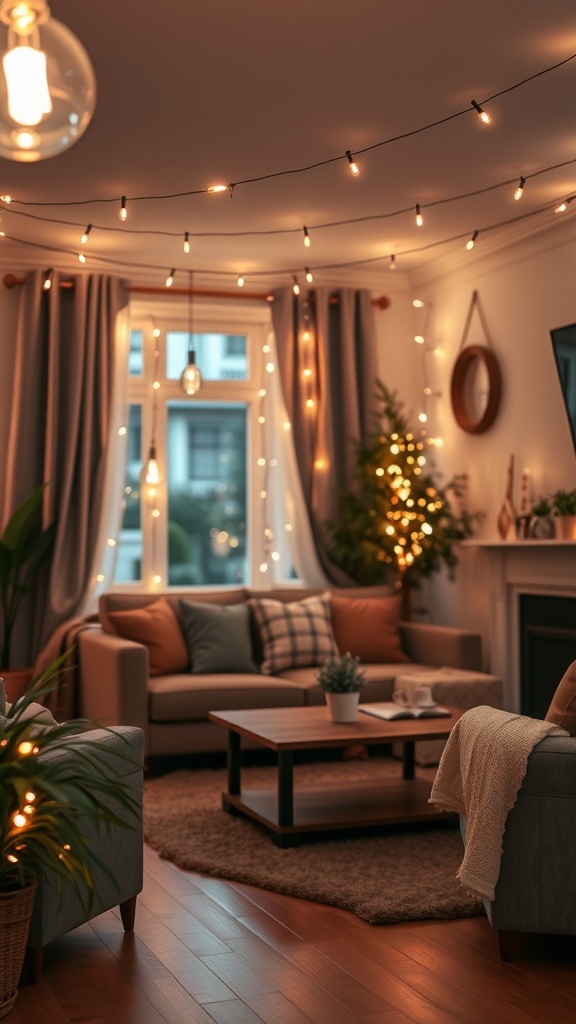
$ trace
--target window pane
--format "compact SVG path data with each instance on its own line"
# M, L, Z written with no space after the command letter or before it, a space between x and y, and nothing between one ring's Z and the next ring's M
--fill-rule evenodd
M143 335L142 330L136 329L132 329L130 333L129 368L129 376L142 376L143 370Z
M115 572L115 582L132 582L141 580L142 542L140 486L139 480L141 468L141 406L133 404L129 407L126 472L123 517L117 551L117 558Z
M247 409L246 404L170 402L168 406L167 462L168 516L168 582L172 585L244 584L247 577L247 544L246 540L247 490L246 479Z
M248 380L247 340L245 336L214 333L194 333L192 337L196 363L204 379L216 381L235 380ZM166 331L166 375L168 379L179 379L188 362L189 347L188 342L189 336L187 331Z

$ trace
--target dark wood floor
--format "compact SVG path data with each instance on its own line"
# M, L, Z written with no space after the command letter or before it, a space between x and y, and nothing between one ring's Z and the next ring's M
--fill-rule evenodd
M576 1024L576 940L541 938L521 949L522 958L509 965L499 962L496 938L485 918L374 927L341 910L180 870L145 849L145 888L139 900L135 934L123 934L118 915L112 911L50 945L46 952L43 978L39 986L22 986L9 1024L210 1024L456 1024Z

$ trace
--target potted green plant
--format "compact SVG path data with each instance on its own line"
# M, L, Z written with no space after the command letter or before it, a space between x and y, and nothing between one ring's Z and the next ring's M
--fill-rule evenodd
M561 539L570 540L576 540L576 489L572 490L559 489L552 496L552 505L556 526L556 536Z
M48 560L52 551L56 528L54 524L42 529L42 501L45 484L38 487L16 510L9 520L0 536L0 674L4 678L13 699L19 694L30 681L32 674L30 669L14 669L12 662L12 645L13 633L23 599L33 585L41 568Z
M533 506L531 510L530 536L535 539L550 539L554 537L555 531L554 522L552 518L552 506L550 500L545 497L541 497Z
M114 881L82 831L86 821L129 828L138 818L137 804L129 790L106 767L106 760L95 757L98 744L93 739L82 742L82 733L92 724L79 718L58 725L38 702L55 686L67 652L34 680L22 696L10 706L5 706L4 695L0 693L0 898L0 1018L9 1013L17 994L37 879L47 869L59 891L65 879L72 883L80 898L89 904L93 896L92 872L96 866ZM60 751L73 738L73 757L48 757L51 751ZM121 817L111 809L111 803L121 808Z
M321 669L315 674L320 686L324 690L332 721L339 723L351 722L356 719L357 709L360 692L365 682L365 674L360 668L359 659L346 652L345 654L329 658Z

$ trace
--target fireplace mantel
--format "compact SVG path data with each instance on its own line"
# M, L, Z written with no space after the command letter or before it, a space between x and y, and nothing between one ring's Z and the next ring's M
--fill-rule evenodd
M461 546L476 549L476 558L486 565L483 575L488 587L491 672L503 678L505 707L509 710L520 712L519 598L519 594L535 594L572 597L576 600L576 542L563 540L480 540L466 540Z

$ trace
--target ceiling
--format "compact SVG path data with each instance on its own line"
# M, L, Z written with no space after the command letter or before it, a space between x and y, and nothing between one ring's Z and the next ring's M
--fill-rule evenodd
M576 5L570 0L487 0L480 6L461 0L243 0L221 0L217 3L98 0L52 0L52 14L75 32L91 56L98 84L97 108L91 124L76 145L58 157L27 165L0 159L0 190L15 200L2 211L1 264L17 272L30 266L80 270L76 253L86 251L88 269L105 270L160 286L175 267L174 287L187 287L192 270L194 286L235 289L238 273L245 274L247 291L290 283L295 273L302 284L307 265L318 284L343 283L365 273L386 283L392 254L399 272L417 273L441 258L471 259L465 242L478 230L475 253L552 224L556 203L576 192L576 59ZM494 122L485 128L471 105L472 98L489 110ZM232 193L206 194L215 182L235 183ZM361 169L358 178L352 177L345 151L350 149ZM121 196L127 196L128 220L122 226L118 214ZM512 196L520 176L527 180L519 203ZM94 225L86 246L78 240L89 222ZM425 224L415 225L415 203L420 204ZM184 231L190 232L190 254L183 252ZM312 245L305 249L303 227L307 227ZM576 201L563 216L576 216Z

